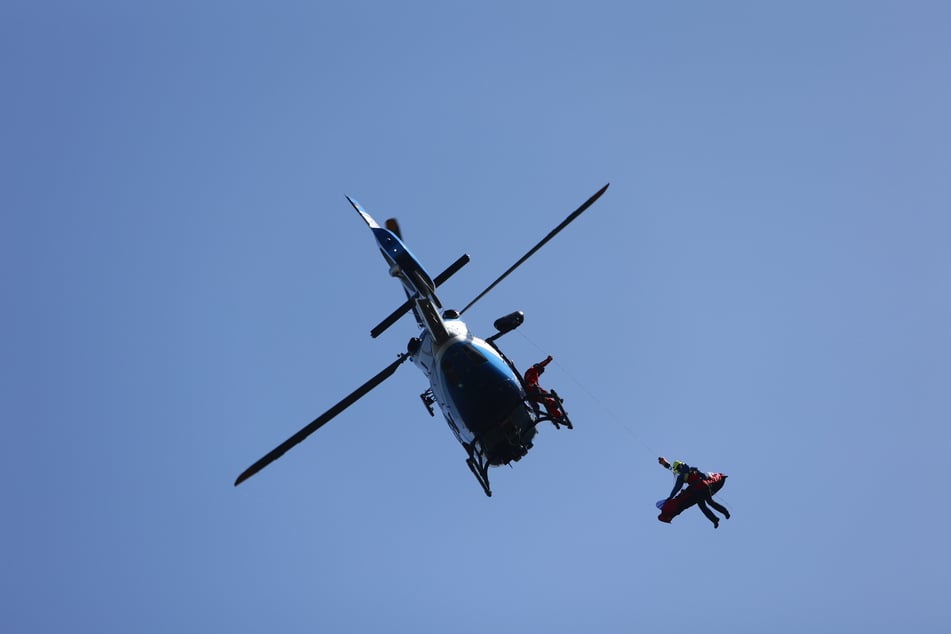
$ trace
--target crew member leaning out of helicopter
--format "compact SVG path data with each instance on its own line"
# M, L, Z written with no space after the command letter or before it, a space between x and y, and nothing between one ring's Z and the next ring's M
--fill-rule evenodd
M676 461L672 464L663 457L659 457L658 461L663 467L672 471L677 477L673 488L667 499L669 500L679 493L685 484L695 490L700 495L697 505L714 527L718 529L719 518L708 508L708 504L721 513L726 519L730 519L730 513L726 508L713 500L709 488L704 482L704 474L698 469L680 461Z
M527 396L532 400L545 406L549 415L555 423L558 423L565 415L560 405L559 401L546 390L539 385L539 376L544 372L545 368L554 358L550 355L541 362L535 364L526 371L524 375Z

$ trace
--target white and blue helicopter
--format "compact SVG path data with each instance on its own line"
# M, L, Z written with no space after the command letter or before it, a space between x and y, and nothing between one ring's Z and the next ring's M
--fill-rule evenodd
M542 405L537 386L529 383L495 343L498 338L522 324L524 317L520 310L504 316L493 322L497 332L486 339L477 338L461 319L461 315L596 201L609 188L606 184L461 310L444 309L434 290L470 261L465 254L433 279L402 241L398 224L391 218L383 228L353 199L346 197L370 228L389 267L389 274L401 281L408 300L370 332L375 338L411 310L422 332L410 340L406 352L360 387L278 446L239 475L235 482L236 487L277 459L391 376L402 363L411 359L427 377L431 386L420 395L428 413L434 417L433 403L438 404L450 428L467 453L466 463L487 495L492 496L487 469L520 460L532 448L537 426L546 421L572 429L572 424L560 406L561 400L554 391L544 392L549 401L554 398L559 406L554 411Z

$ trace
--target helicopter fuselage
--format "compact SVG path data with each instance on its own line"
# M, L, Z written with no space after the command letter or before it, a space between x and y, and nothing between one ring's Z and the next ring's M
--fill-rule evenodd
M448 337L439 344L430 331L425 330L411 344L411 360L429 379L432 399L438 404L451 430L462 445L482 459L487 466L500 466L521 458L531 448L538 420L536 409L527 400L523 381L514 366L502 354L494 344L474 336L462 319L450 318L442 322Z
M441 307L432 278L395 232L379 225L354 199L349 200L370 228L389 267L390 275L401 281L422 333L411 341L408 350L411 359L429 379L430 391L421 395L438 405L455 436L484 474L488 467L507 464L524 456L532 446L538 421L537 410L527 399L523 381L513 364L506 359L494 344L474 336L455 311L438 312Z
M551 421L556 428L572 426L555 391L543 390L536 379L551 358L537 365L527 381L494 343L496 339L519 326L524 318L520 310L495 320L496 333L486 339L475 337L460 317L463 313L597 200L608 189L606 184L461 310L443 310L435 289L469 261L465 254L433 279L402 241L397 222L391 219L383 228L352 198L347 199L370 228L392 276L401 281L407 300L369 333L377 337L406 313L412 311L422 332L410 340L406 351L359 387L247 468L234 482L237 486L279 458L391 376L401 364L410 359L426 376L431 386L420 396L429 413L436 416L432 404L438 405L456 438L468 454L466 463L487 495L491 496L488 475L488 467L504 465L520 459L530 450L540 422Z

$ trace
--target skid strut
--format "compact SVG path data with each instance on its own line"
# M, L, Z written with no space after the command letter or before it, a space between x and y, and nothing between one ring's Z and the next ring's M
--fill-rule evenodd
M487 496L491 498L492 494L490 487L488 476L488 467L478 456L471 445L466 444L465 447L469 454L466 463L474 475Z
M430 416L435 416L433 405L436 401L434 394L431 388L419 395Z

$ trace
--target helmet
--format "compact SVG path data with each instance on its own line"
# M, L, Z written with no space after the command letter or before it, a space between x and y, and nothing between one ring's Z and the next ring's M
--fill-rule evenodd
M679 472L684 468L687 466L681 461L674 461L672 465L671 466L671 471L675 472L675 473Z

